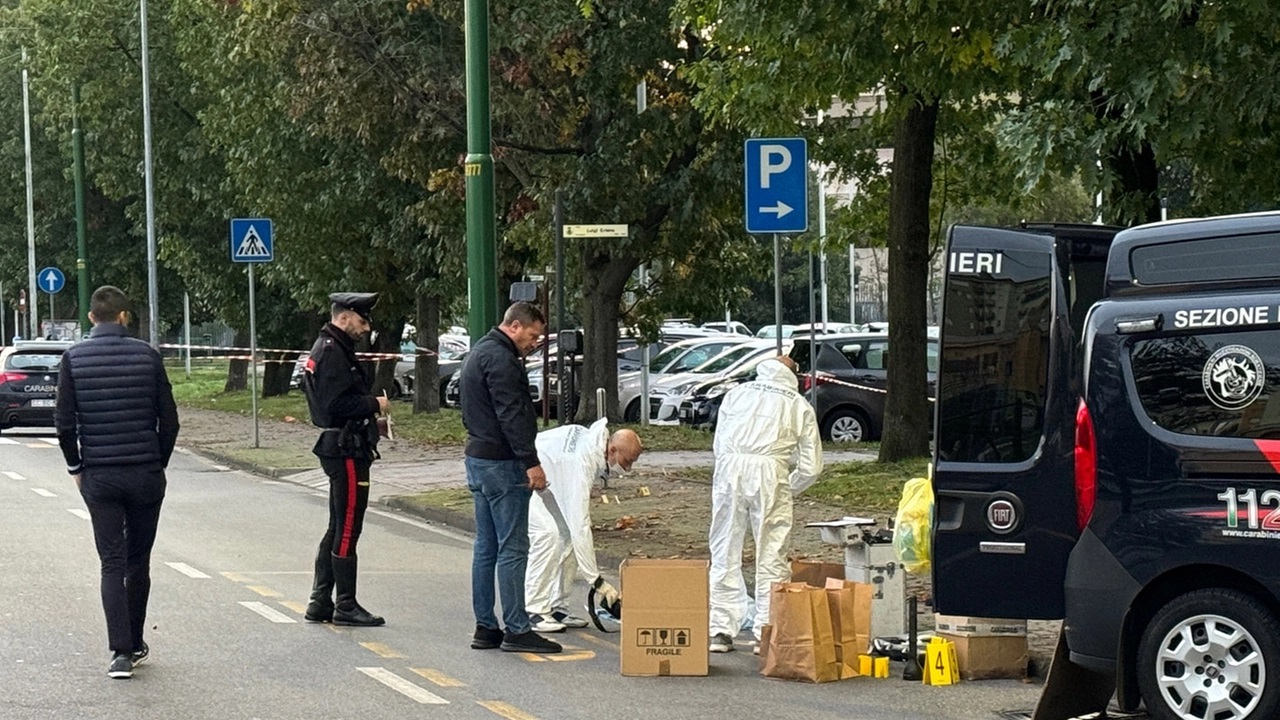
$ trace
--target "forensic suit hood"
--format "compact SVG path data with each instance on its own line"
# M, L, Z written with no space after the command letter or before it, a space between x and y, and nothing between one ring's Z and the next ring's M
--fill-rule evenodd
M810 487L823 469L822 450L815 414L808 401L798 392L796 375L778 359L770 359L758 364L757 379L729 390L723 401L714 440L715 464L712 493L712 519L709 541L712 557L710 634L736 635L747 615L747 594L740 566L744 534L750 528L756 540L756 612L753 629L757 638L768 619L770 584L787 580L790 575L786 555L793 519L792 495Z

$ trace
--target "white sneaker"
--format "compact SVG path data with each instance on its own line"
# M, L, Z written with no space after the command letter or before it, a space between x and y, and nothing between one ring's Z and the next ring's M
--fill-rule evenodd
M713 653L727 653L734 651L733 639L728 635L724 633L718 633L712 637L709 646L709 651Z
M565 631L566 625L549 618L545 618L539 615L530 615L531 626L533 631L537 633L557 633Z
M556 622L560 623L567 628L586 628L589 624L587 620L563 611L554 611L551 618Z

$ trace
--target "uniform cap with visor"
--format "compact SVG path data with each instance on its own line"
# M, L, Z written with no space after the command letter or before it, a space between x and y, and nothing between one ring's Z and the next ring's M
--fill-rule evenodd
M333 293L328 296L331 303L339 309L354 311L368 323L371 323L371 310L376 305L378 298L378 293L342 292L344 293Z

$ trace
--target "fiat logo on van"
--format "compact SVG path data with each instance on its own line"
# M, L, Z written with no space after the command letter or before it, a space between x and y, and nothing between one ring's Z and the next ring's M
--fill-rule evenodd
M996 533L1007 533L1013 530L1018 521L1017 510L1011 501L1004 499L998 499L993 501L987 506L986 515L989 528Z
M1202 374L1202 386L1207 396L1213 404L1224 410L1238 411L1253 403L1260 395L1265 383L1265 367L1259 355L1251 349L1242 345L1228 345L1217 350L1206 361Z

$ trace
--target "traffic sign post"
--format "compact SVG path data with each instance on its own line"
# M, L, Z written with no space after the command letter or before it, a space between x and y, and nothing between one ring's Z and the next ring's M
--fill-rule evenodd
M780 234L805 232L808 228L807 159L807 141L802 138L753 138L745 141L744 148L745 226L749 234L774 234L775 296L775 324L776 342L780 354L782 346L781 287L781 243Z
M50 312L49 319L52 324L55 317L54 310L54 295L61 291L65 285L65 276L60 269L52 267L47 267L40 270L37 274L39 288L49 295Z
M254 447L258 448L260 444L257 399L256 309L255 296L254 264L272 262L274 258L273 225L271 220L266 218L240 218L230 220L230 253L232 262L248 263L249 292L251 404L254 426Z

